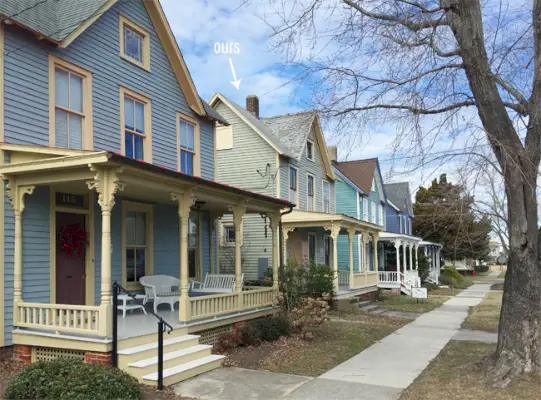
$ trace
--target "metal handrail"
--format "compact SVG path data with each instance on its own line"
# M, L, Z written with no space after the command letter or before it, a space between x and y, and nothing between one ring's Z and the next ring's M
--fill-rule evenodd
M118 365L118 324L117 320L118 300L118 296L119 292L124 292L134 300L137 300L136 295L122 287L122 286L115 281L112 286L113 292L113 319L112 362L112 366L117 369ZM163 332L167 330L167 334L173 331L173 327L153 311L154 310L143 303L143 308L152 315L158 319L158 379L157 386L158 390L163 390Z

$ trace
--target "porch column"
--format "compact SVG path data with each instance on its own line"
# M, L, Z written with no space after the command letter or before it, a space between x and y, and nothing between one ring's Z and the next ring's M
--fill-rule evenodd
M369 258L369 232L365 231L362 232L363 252L364 274L364 284L366 287L368 280Z
M414 270L415 269L413 263L413 243L410 243L409 246L409 258L410 270Z
M407 261L407 249L409 245L407 242L404 242L403 247L403 256L404 272L405 275L408 270Z
M270 224L272 232L272 257L273 285L273 289L278 290L279 286L279 277L278 277L280 261L279 258L279 246L280 248L279 240L279 224L281 217L280 211L275 213L273 213L270 219Z
M379 233L375 233L373 234L374 252L374 271L377 272L379 271Z
M350 290L355 288L354 287L354 271L353 250L353 241L356 231L354 228L348 228L347 232L348 232L349 255L349 286Z
M179 322L186 322L190 320L189 286L188 255L188 230L190 211L196 200L193 189L189 189L185 192L171 193L171 199L178 204L179 225L180 267L180 279L179 312Z
M334 284L334 289L337 293L339 289L338 270L338 258L337 239L341 229L340 225L333 224L329 227L325 227L325 229L330 231L330 236L333 242L333 263L332 268L333 266Z
M416 244L415 247L416 262L415 263L415 268L417 271L419 267L418 260L419 262L418 257L418 250L419 244Z
M282 261L284 265L287 265L289 260L287 258L287 242L289 238L289 233L293 231L294 231L295 228L287 227L282 227L283 241L283 251L282 253L283 259Z
M229 211L233 212L233 218L235 230L235 292L241 295L242 287L242 277L241 279L242 271L241 272L242 265L242 261L241 248L243 244L242 226L243 222L243 217L246 211L246 207L245 203L241 203L241 204L233 206L229 206ZM242 296L239 296L239 308L242 308Z
M400 286L400 280L401 282L400 275L401 271L400 264L400 250L401 242L400 240L396 240L395 239L394 244L396 251L396 258L397 278L397 282Z
M32 194L36 186L18 186L14 178L8 180L7 189L7 194L14 211L15 224L14 231L14 304L22 301L22 236L22 215L25 207L24 200L24 196L27 194ZM16 311L14 310L14 316L16 319Z
M211 214L209 216L209 233L210 265L210 273L213 274L219 273L218 262L218 248L219 246L218 241L219 239L216 233L216 252L213 243L214 245L213 239L213 235L216 231L216 220L221 217L221 215Z

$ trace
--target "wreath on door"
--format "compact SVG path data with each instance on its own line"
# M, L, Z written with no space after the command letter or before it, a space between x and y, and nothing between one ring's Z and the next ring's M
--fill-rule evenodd
M59 236L60 250L72 257L78 258L85 254L88 242L87 239L87 231L84 230L79 223L70 225L66 225L61 228Z

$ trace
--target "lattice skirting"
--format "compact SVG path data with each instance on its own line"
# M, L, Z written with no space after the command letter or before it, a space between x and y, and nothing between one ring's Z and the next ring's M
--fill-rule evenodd
M200 335L199 342L200 344L213 345L217 343L219 338L222 334L228 333L232 331L232 325L227 325L229 326L224 326L195 333L195 334Z
M84 361L85 357L85 351L76 350L62 349L42 347L32 347L32 362L42 361L50 361L58 358L62 358L79 359Z

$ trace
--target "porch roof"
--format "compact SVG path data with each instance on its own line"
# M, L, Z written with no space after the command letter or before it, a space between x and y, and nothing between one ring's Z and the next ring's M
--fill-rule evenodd
M383 232L381 233L380 234L380 240L394 241L398 241L407 242L419 245L421 245L422 241L422 238L410 235L396 233L390 232Z
M431 242L422 240L419 244L421 246L433 246L441 248L443 248L443 245L438 243Z
M343 214L331 214L327 213L310 211L294 210L293 212L282 216L282 223L284 227L292 228L313 227L325 227L334 224L338 224L344 228L353 228L360 232L365 231L374 232L381 232L383 227L370 223L365 222Z
M90 152L72 151L58 152L54 149L42 148L51 150L42 153L50 158L18 162L0 165L0 175L7 179L16 177L18 185L42 185L67 181L82 180L92 178L93 174L91 167L99 166L103 167L122 168L123 173L137 174L140 179L148 179L148 186L158 181L171 185L170 189L174 191L175 185L194 187L199 191L203 189L209 189L217 194L222 194L227 197L231 196L238 199L239 197L251 199L250 202L279 209L295 206L288 201L220 183L200 177L188 175L174 170L141 161L134 160L110 151ZM35 146L11 145L10 150L36 153Z

